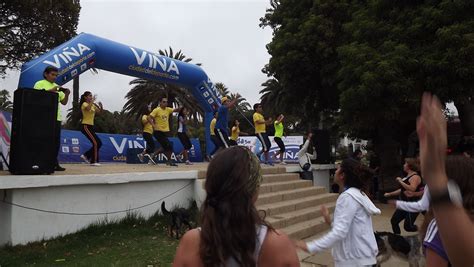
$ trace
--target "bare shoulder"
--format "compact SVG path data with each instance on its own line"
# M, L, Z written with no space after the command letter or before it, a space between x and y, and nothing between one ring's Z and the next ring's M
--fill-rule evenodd
M189 246L196 245L196 244L199 245L200 237L200 231L197 229L194 229L187 231L183 236L180 241L180 247L181 245L181 244Z
M262 246L259 259L259 266L299 266L299 262L295 247L293 243L288 236L284 233L277 230L272 230L268 232L268 233Z
M192 229L184 234L180 241L173 263L173 267L196 266L202 266L201 259L200 261L199 251L200 233L198 229Z

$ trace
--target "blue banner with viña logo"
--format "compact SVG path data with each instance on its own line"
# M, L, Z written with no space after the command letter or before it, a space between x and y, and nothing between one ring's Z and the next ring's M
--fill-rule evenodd
M303 144L303 136L287 136L282 138L283 143L284 141L285 146L284 161L291 163L297 163L298 159L297 154L300 149L299 147ZM262 149L262 145L256 136L244 136L240 137L239 136L237 141L238 145L245 146L250 149L253 153L257 154ZM269 138L271 142L270 155L277 153L279 153L280 149L274 140L274 136L270 136Z
M112 134L96 133L103 143L99 153L99 162L126 162L127 158L127 151L129 148L142 149L145 147L145 141L141 135L128 135ZM91 146L90 142L80 131L62 130L61 133L61 141L59 155L59 161L63 163L83 162L80 156L88 150ZM189 152L189 157L192 162L203 162L199 139L195 138L190 139L193 146ZM182 151L183 147L178 138L172 137L168 139L173 143L173 150L172 159L176 161L176 155ZM159 147L157 143L157 148Z

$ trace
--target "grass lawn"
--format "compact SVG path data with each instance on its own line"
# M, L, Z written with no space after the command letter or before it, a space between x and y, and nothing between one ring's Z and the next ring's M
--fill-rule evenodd
M167 223L164 217L156 215L147 220L134 215L129 215L121 221L107 225L102 223L92 225L79 232L54 239L17 246L8 246L0 248L0 266L53 266L57 265L66 266L170 266L172 262L179 241L167 236Z

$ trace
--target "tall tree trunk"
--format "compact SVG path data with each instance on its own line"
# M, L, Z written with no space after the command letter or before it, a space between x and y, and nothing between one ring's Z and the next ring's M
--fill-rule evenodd
M375 149L380 158L380 168L379 189L381 191L386 191L391 190L396 188L395 177L399 176L402 168L401 162L400 149L400 143L397 139L394 133L394 129L398 127L395 123L385 122L378 126L377 135L374 141Z
M468 98L463 101L455 101L454 103L458 111L460 122L462 127L463 135L464 136L473 136L474 134L474 97L469 98L471 99Z

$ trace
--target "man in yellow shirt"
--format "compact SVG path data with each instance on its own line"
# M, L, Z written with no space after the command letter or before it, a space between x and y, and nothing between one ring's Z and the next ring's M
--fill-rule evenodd
M210 136L211 140L214 145L214 149L210 152L208 160L212 159L213 156L219 147L219 142L218 138L215 134L215 128L217 120L217 112L214 112L213 116L214 116L210 123Z
M168 107L168 101L167 97L163 97L160 101L159 107L155 108L150 114L147 118L152 125L154 130L153 135L158 142L162 146L164 153L168 160L167 165L170 166L178 166L172 162L172 145L168 139L168 135L170 131L169 122L170 115L178 110Z
M55 171L65 171L65 168L61 167L57 159L59 151L60 145L61 124L62 120L60 104L67 105L68 100L70 92L70 90L62 87L55 83L55 80L58 75L58 69L51 66L45 68L43 75L44 80L37 81L34 86L34 89L40 90L44 90L58 94L58 101L57 122L54 141L56 158Z
M269 156L269 151L271 147L271 143L266 132L266 125L268 125L272 123L272 118L267 119L266 121L263 115L263 109L261 104L257 102L254 106L255 113L253 114L253 118L255 130L256 135L262 145L262 149L257 155L260 160L260 158L262 153L264 153L265 158L265 162L263 163L273 166L273 164Z

